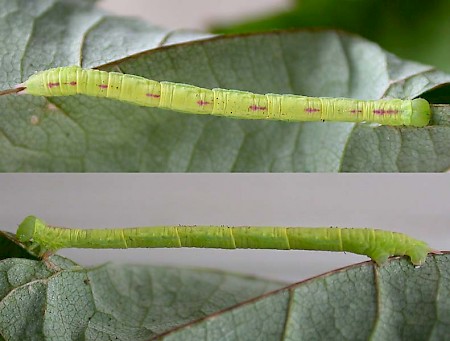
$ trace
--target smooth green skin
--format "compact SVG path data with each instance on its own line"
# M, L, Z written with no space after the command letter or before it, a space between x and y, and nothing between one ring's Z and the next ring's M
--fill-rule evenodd
M367 122L395 126L399 125L422 127L429 124L431 113L430 107L427 101L423 99L405 100L396 99L367 101L344 98L321 98L292 95L260 94L235 90L213 89L206 89L190 85L167 82L159 82L132 75L94 70L85 69L75 66L61 67L39 72L32 76L22 85L26 87L25 92L32 95L45 96L66 96L80 94L98 97L105 97L144 106L155 107L196 114L208 114L243 119L261 119L291 121L324 121Z
M423 127L429 124L429 123L431 119L431 112L429 103L424 99L420 98L412 100L412 114L410 118L410 125L417 127Z
M385 262L389 256L409 256L413 265L420 265L424 263L428 253L433 251L426 243L412 238L404 234L374 229L360 228L336 228L276 227L257 227L195 226L165 226L118 229L71 229L49 226L41 220L33 216L28 216L19 226L16 237L22 242L31 242L40 246L41 255L45 252L54 252L62 248L168 248L189 247L234 249L239 248L287 250L291 249L337 251L346 251L366 255L372 259L379 265Z

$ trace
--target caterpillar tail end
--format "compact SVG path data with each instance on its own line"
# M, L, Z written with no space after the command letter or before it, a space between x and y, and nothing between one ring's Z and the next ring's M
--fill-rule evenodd
M442 252L431 248L425 243L421 244L423 245L416 245L416 247L407 254L410 258L411 261L415 267L419 267L424 264L427 258L428 254L442 254Z
M417 268L424 264L426 261L428 254L442 254L442 252L431 248L424 242L420 241L416 241L410 248L404 251L397 253L389 253L381 249L377 250L373 253L368 255L378 266L382 265L387 261L390 256L407 256L410 260L413 265Z
M16 89L18 95L22 95L27 93L26 89L28 88L26 87L25 83L21 83L19 84L18 84L13 88Z
M431 111L429 103L426 100L421 98L417 98L417 99L412 100L412 113L410 121L410 125L411 125L415 127L423 127L427 126L430 122L431 118Z

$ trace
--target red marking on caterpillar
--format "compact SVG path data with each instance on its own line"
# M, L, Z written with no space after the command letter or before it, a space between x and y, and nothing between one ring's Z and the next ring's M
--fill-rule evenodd
M249 106L249 109L253 111L263 111L267 109L267 107L263 106L262 106L253 105Z
M307 109L306 107L304 111L309 113L320 112L320 109L308 107Z
M50 88L55 87L57 87L61 84L59 82L55 83L50 83L52 82L48 83L48 87Z
M397 114L398 112L398 110L388 109L389 110L381 109L376 109L372 111L374 112L373 113L377 115L393 114Z
M350 112L354 114L361 113L362 113L362 110L360 109L354 109L350 111Z
M196 102L198 103L197 104L200 106L205 106L210 104L211 103L206 101L200 100Z
M148 93L146 93L146 96L152 98L160 98L160 95L156 94Z
M78 83L76 81L72 81L68 83L67 82L62 84L66 85L69 85L74 86Z
M99 84L101 85L98 85L99 88L104 89L108 88L108 85L104 84Z

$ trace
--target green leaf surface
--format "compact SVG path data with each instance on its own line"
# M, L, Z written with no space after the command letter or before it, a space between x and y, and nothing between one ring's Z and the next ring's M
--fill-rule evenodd
M429 258L425 266L418 269L413 268L406 260L396 259L379 268L368 262L345 268L287 287L264 296L242 304L224 312L221 316L208 317L190 326L168 333L159 339L170 340L203 339L207 340L228 339L251 340L413 340L442 340L448 337L450 330L450 279L449 255Z
M281 283L209 270L196 270L130 265L109 264L87 269L57 255L42 261L20 258L6 258L0 261L0 338L7 340L148 340L152 339L169 340L282 340L316 339L387 340L403 339L414 340L444 340L450 329L450 254L430 256L422 267L416 268L405 258L392 259L379 268L370 261L331 272L284 288Z
M133 265L106 265L91 269L84 269L58 256L54 256L44 262L13 258L0 261L0 335L7 340L111 340L146 340L179 326L222 310L281 286L279 283L212 271L152 267Z
M249 121L181 114L152 108L144 108L109 100L79 96L68 98L34 98L30 96L5 95L0 97L0 171L106 171L129 172L149 171L166 172L210 172L250 171L254 172L377 171L405 172L420 171L446 171L450 166L450 127L448 123L449 107L439 109L441 119L433 121L434 125L424 128L395 128L346 123L300 123ZM217 87L255 92L374 99L385 97L413 98L441 86L440 98L450 98L450 75L421 64L403 61L365 40L352 35L331 31L301 31L222 37L161 48L157 46L183 39L197 39L196 35L170 34L129 19L109 17L94 9L91 1L48 1L46 6L14 0L7 2L11 8L0 18L0 32L10 37L0 41L5 61L0 67L2 89L7 89L24 80L35 71L56 66L79 64L86 67L97 67L107 70L116 70L153 79L186 83L209 88ZM123 37L134 36L129 40Z

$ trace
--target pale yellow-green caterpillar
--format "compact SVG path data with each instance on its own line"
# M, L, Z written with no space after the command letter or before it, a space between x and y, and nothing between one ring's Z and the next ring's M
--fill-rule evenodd
M28 245L28 249L39 256L65 248L174 248L187 247L233 249L239 248L288 250L292 249L338 251L346 251L358 254L367 255L379 265L383 264L390 256L409 256L413 264L418 266L424 263L428 253L441 253L430 248L425 242L414 239L404 234L368 228L339 228L335 227L321 228L291 227L256 227L248 226L238 227L216 226L163 226L116 229L72 229L50 226L33 216L28 216L19 226L17 233L17 238Z
M196 114L208 114L243 119L263 119L302 122L300 121L333 121L378 123L383 125L424 127L429 124L431 115L429 103L423 99L403 100L399 99L361 100L342 98L308 97L295 95L257 94L243 91L219 89L206 89L190 85L167 82L160 82L133 75L80 68L75 66L50 69L37 73L17 87L26 88L22 91L30 95L49 96L66 96L78 94L99 97L105 97L144 106L155 107Z

